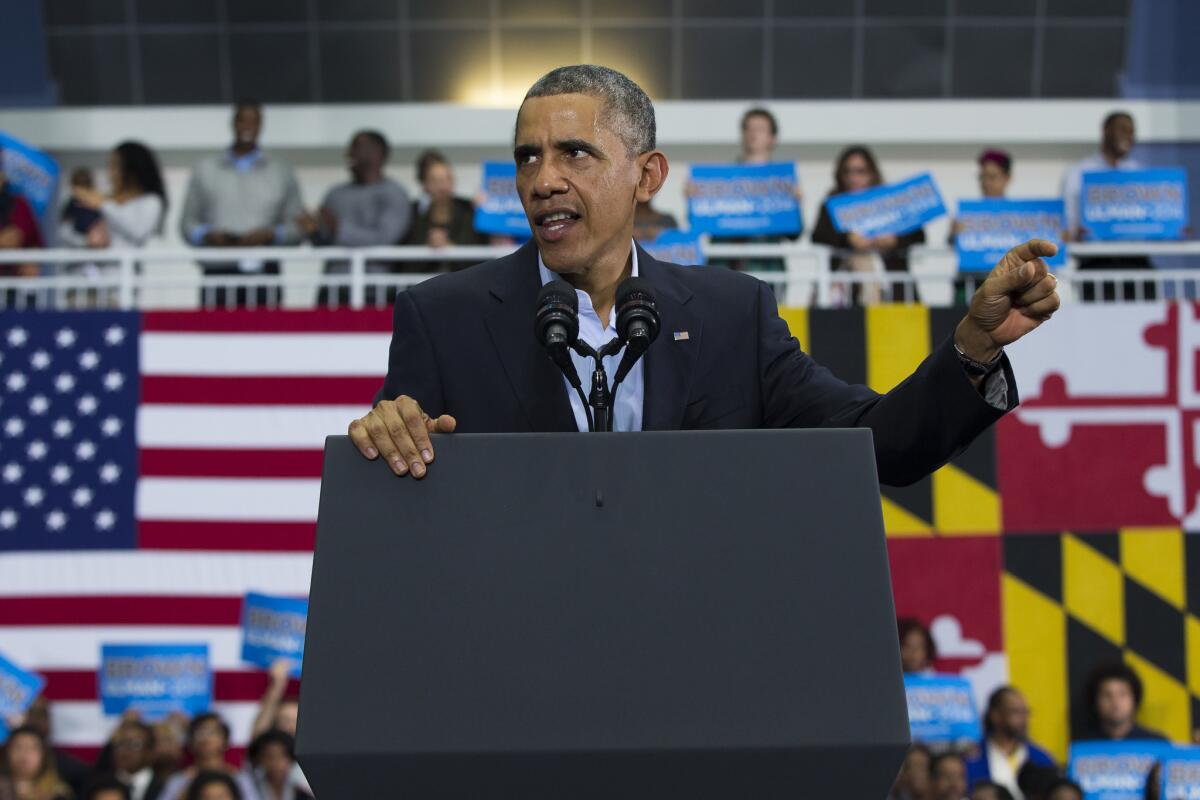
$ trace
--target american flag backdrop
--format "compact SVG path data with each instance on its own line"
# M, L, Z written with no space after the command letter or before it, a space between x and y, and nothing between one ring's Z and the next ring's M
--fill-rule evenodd
M344 432L349 420L365 412L383 379L391 327L390 310L322 310L310 311L116 312L12 312L0 314L0 653L45 677L56 742L87 755L102 745L116 720L103 716L96 692L101 643L208 642L213 670L216 709L232 724L234 745L244 747L266 676L241 661L240 609L246 591L303 597L308 591L324 436Z

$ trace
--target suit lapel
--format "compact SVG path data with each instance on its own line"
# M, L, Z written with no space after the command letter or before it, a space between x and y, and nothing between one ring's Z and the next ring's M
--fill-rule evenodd
M577 431L562 374L537 343L533 331L536 301L540 283L535 245L531 241L509 257L510 263L498 272L490 288L495 305L484 319L498 356L531 430L536 431Z
M643 402L643 430L678 430L681 425L702 339L702 320L689 305L693 293L666 266L654 259L638 245L639 272L655 286L661 323L660 332L645 356L644 373L645 394Z

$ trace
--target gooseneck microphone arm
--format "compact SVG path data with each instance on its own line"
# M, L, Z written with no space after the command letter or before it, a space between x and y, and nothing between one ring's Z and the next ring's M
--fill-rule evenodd
M616 298L618 339L614 340L624 345L624 353L617 370L611 391L611 401L615 402L617 389L657 336L661 326L652 284L642 277L631 277L622 282L617 289Z
M582 384L569 352L583 343L578 340L578 300L573 288L562 281L552 281L542 287L537 300L534 331L537 339L577 393L583 405L589 431L596 430L591 409L582 389Z

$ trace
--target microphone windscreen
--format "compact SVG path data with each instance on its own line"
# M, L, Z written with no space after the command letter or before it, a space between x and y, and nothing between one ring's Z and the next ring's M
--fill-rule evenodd
M549 305L566 305L573 313L578 313L578 299L575 289L569 284L562 280L554 280L542 286L536 303L539 311Z
M653 284L645 278L639 276L625 279L618 287L615 300L618 309L631 300L641 299L648 300L652 307L656 299Z

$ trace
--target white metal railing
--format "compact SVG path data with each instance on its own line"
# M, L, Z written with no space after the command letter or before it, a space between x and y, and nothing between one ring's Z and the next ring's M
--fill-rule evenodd
M354 248L300 246L279 248L153 248L121 251L61 249L0 251L0 265L31 263L56 267L37 277L0 277L0 309L94 307L118 308L255 306L309 308L324 288L328 305L347 304L353 308L386 305L389 293L432 277L429 273L368 271L372 262L478 262L510 253L512 248L484 246L436 248L413 246ZM832 270L833 249L800 241L766 244L709 243L704 250L709 259L781 260L781 269L750 273L774 286L781 305L830 307L849 303L853 287L878 287L882 301L904 302L918 299L933 306L953 303L957 281L963 293L974 292L979 276L959 273L952 248L921 246L910 249L910 272L852 272ZM1114 301L1172 297L1200 298L1200 269L1079 271L1077 257L1185 256L1200 262L1200 241L1080 243L1070 246L1068 266L1058 270L1063 300L1068 302L1087 292L1104 298L1106 288ZM241 261L284 263L282 274L253 273L202 275L193 265L204 263L235 263ZM340 273L322 272L323 264L343 262L348 268ZM87 274L69 270L70 265L98 265Z

